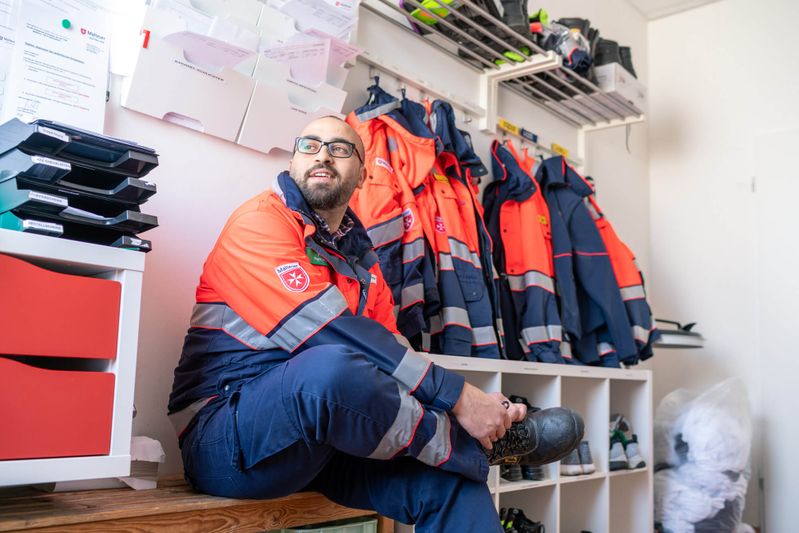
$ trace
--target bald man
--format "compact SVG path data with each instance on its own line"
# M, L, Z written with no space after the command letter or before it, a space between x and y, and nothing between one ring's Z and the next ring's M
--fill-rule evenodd
M527 415L524 405L511 404L500 394L488 395L411 349L395 327L394 305L366 231L348 205L352 193L367 179L363 142L346 122L331 116L311 122L296 141L288 172L279 173L272 188L246 202L229 218L203 268L190 325L175 375L168 413L178 432L187 481L199 491L222 496L245 498L275 498L305 489L320 491L334 501L350 507L371 509L404 523L416 524L417 533L467 532L491 533L502 531L486 482L489 465L526 454L529 461L541 463L559 459L579 443L583 422L571 411L553 408Z

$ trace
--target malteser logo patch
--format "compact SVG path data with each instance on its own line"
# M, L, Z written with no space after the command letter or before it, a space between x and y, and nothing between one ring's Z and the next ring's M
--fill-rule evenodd
M298 263L289 263L274 268L284 287L288 290L295 292L303 292L308 288L310 281L308 274Z
M414 215L409 207L402 212L404 229L407 233L413 226L415 221Z

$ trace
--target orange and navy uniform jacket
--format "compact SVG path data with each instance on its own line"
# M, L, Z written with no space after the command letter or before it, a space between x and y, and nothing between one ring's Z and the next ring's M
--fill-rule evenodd
M488 272L484 270L481 258L486 256L481 249L480 228L483 223L481 213L475 209L476 200L471 189L463 180L454 154L441 152L423 190L416 195L419 210L433 238L429 241L434 253L441 303L441 313L430 318L431 351L454 355L499 358L501 351L500 339L494 321L492 265L488 263Z
M562 324L571 342L573 352L581 362L588 364L602 364L600 357L604 355L623 361L636 356L638 349L633 338L626 309L617 283L606 247L584 200L594 192L592 186L569 165L562 156L546 159L537 172L536 179L541 187L549 209L552 234L553 260Z
M426 258L425 239L415 200L414 189L422 186L434 162L436 154L435 140L430 133L426 137L411 134L405 117L399 110L402 104L377 86L371 86L369 103L353 111L346 119L363 140L365 148L365 163L368 176L362 189L357 189L350 202L350 206L362 220L378 254L381 266L396 303L396 313L399 331L407 337L415 336L425 329L424 306L435 306L438 295L429 262Z
M629 248L619 237L592 195L587 198L587 206L596 224L609 255L615 277L621 292L627 312L634 339L638 348L638 355L621 361L626 364L635 364L642 360L650 358L653 354L652 345L661 335L654 325L650 307L647 302L643 277L637 264L633 253Z
M196 302L175 377L168 410L178 432L183 432L195 413L216 396L240 387L244 382L268 370L308 348L328 344L345 345L357 351L411 392L421 403L449 411L457 401L463 386L463 378L431 363L429 359L407 347L395 329L392 296L384 280L373 247L362 224L351 211L347 211L356 224L334 246L319 238L312 213L292 178L285 171L279 175L272 190L256 196L238 208L228 220L204 266L196 294ZM263 443L262 458L289 445L279 428L286 414L274 413L271 424L275 429Z
M453 108L448 102L441 100L435 100L429 108L430 128L435 134L441 145L441 150L455 154L465 182L471 186L475 194L482 177L488 174L488 170L474 151L469 134L457 128Z
M483 198L487 224L495 245L494 261L501 279L500 288L503 321L507 339L506 350L509 358L552 363L564 362L560 348L562 331L556 298L549 217L549 211L540 188L527 169L532 169L535 162L532 158L521 159L510 143L504 146L495 140L491 145L494 181L486 187Z

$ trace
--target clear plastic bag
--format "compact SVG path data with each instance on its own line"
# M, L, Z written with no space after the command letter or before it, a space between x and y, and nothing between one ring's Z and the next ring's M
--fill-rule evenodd
M722 532L734 532L739 529L749 477L748 467L752 436L752 425L747 392L740 379L729 379L701 393L679 389L666 396L656 410L654 429L654 448L656 465L655 484L655 518L667 533Z

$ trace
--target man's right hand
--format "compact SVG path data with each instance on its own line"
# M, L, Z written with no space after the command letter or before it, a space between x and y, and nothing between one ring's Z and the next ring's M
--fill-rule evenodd
M479 441L484 448L492 450L492 442L497 440L503 436L512 423L512 419L508 409L495 397L485 393L467 382L464 387L460 397L453 409L452 413L463 428L473 437Z

